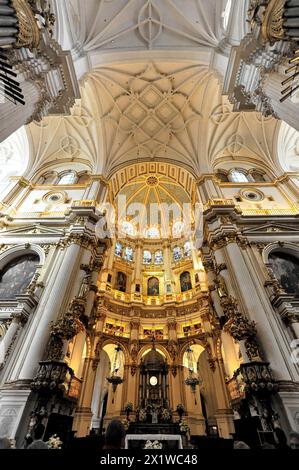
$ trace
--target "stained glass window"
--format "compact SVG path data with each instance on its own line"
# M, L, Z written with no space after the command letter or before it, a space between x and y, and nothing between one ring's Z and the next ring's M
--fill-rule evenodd
M180 221L178 221L174 223L172 230L172 234L174 238L182 237L181 236L184 229L184 223Z
M121 243L119 242L117 242L115 248L115 255L119 257L122 257L122 250L123 248Z
M143 263L146 264L151 264L152 260L152 255L150 251L146 250L144 250L143 255Z
M247 182L249 181L247 176L246 175L246 174L241 171L237 170L232 170L230 173L230 178L231 182L240 183Z
M125 250L124 258L126 261L133 262L134 251L133 250L131 247L126 247Z
M175 262L176 262L182 259L182 251L181 247L175 247L173 250L173 258Z
M160 233L159 229L155 227L153 227L149 228L146 232L146 237L149 238L160 238Z
M161 250L159 250L155 252L155 263L156 265L160 265L163 264L163 251Z
M68 172L70 173L65 174L62 176L60 178L58 182L59 185L69 185L74 184L76 180L76 175L72 172Z
M191 255L191 244L190 242L186 242L184 246L184 256L186 257L190 257Z
M134 227L132 223L127 221L124 221L122 224L122 232L130 236L134 236L135 235L135 231Z

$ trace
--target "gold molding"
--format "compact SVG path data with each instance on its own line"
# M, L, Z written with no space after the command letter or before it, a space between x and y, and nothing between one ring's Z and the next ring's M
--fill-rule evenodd
M262 30L261 28L263 38L268 41L273 42L279 41L285 39L285 32L283 27L285 6L286 0L271 0L265 10L264 17L262 23Z
M20 48L24 47L28 48L33 49L38 47L41 39L41 34L38 25L37 21L31 8L27 1L28 0L12 0L12 4L16 12L16 15L18 19L18 24L19 30L17 40L13 47Z

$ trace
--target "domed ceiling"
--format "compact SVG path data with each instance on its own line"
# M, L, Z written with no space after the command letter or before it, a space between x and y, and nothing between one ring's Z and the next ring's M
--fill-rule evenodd
M195 198L195 184L191 175L186 172L182 172L179 168L171 165L148 163L138 165L134 168L135 176L130 178L130 167L121 171L112 178L110 185L110 195L111 199L115 205L119 231L124 228L128 235L146 238L164 238L169 235L169 227L171 234L173 225L176 224L177 232L181 232L183 219L184 211ZM117 181L123 180L123 184L119 191L117 189Z

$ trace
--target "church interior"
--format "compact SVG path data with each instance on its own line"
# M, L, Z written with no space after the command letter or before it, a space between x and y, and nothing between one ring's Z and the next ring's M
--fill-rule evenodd
M18 448L27 448L38 426L45 442L57 434L65 446L101 441L111 420L120 419L127 433L127 445L138 446L143 436L178 436L183 447L205 445L229 447L237 439L252 448L283 446L276 429L285 435L285 445L295 439L299 443L299 0L0 0L0 435L14 440Z

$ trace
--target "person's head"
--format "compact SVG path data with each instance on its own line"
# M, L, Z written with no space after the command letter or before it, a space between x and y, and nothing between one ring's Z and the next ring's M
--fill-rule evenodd
M124 426L121 421L117 419L113 419L109 424L106 431L105 436L105 444L106 448L119 449L123 446L126 433Z
M7 438L7 437L4 437L0 438L0 450L4 450L12 448L11 447L11 443L10 439Z
M294 450L299 450L299 433L295 432L291 432L290 435L290 448Z
M235 450L246 449L250 449L250 448L245 442L241 441L235 441L234 444L234 448Z
M33 436L34 434L34 440L38 440L42 439L43 435L44 435L45 428L43 424L39 423L35 428L34 431Z

